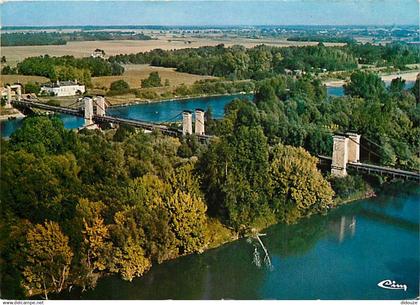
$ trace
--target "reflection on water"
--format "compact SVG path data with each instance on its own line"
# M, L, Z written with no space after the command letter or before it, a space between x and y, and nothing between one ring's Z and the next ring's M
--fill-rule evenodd
M343 240L347 237L354 237L356 230L356 218L355 216L351 216L351 217L343 215L344 216L341 216L339 220L331 221L329 225L330 231L336 233L336 236L339 243L343 242Z
M129 283L121 280L115 276L102 279L95 290L82 293L77 289L59 296L60 298L89 299L337 299L404 299L417 297L419 287L419 225L418 220L420 196L419 193L408 196L399 195L374 198L343 206L324 216L313 216L294 225L279 224L266 230L267 235L261 238L270 254L273 268L266 268L263 264L259 269L253 262L254 245L243 239L198 255L187 256L155 266L144 276ZM388 290L377 287L377 283L386 279L390 279L408 285L407 291L399 290Z

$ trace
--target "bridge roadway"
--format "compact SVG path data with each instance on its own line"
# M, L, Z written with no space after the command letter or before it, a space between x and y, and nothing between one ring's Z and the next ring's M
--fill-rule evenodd
M182 135L182 130L171 127L164 125L147 122L143 121L121 118L110 116L100 116L94 115L92 119L96 123L106 123L123 124L151 131L158 130L165 134L172 136L178 136ZM73 109L59 106L55 106L33 101L34 100L23 99L20 101L12 101L12 104L17 107L24 107L35 108L53 112L63 113L80 117L84 117L84 112L79 109ZM207 141L213 137L209 135L196 135L200 141Z
M416 172L387 167L370 164L354 162L347 163L347 167L356 171L369 174L376 174L390 176L393 178L400 178L408 180L412 180L420 183L420 172L418 171ZM318 155L318 158L323 162L327 162L331 163L333 158L326 156Z
M348 168L361 172L371 174L387 175L396 178L402 178L408 180L412 180L420 182L420 173L387 167L362 163L349 162L347 165ZM118 124L124 124L151 131L158 130L165 134L172 136L177 136L182 135L182 130L181 130L163 125L142 121L121 118L109 116L95 116L93 118L94 123L105 123L103 122ZM31 100L23 99L20 101L12 101L13 106L22 107L36 108L49 111L62 113L82 117L84 117L84 113L82 110L50 105L33 101ZM207 141L213 137L209 135L197 135L197 138L201 141ZM318 158L323 162L327 162L331 163L331 157L319 155Z

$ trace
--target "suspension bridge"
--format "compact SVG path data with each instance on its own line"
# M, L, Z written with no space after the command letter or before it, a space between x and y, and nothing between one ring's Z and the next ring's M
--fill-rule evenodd
M354 171L370 175L373 174L390 177L394 179L412 180L420 183L420 170L412 171L366 163L360 162L360 148L364 149L369 155L371 154L377 157L381 157L378 153L366 145L362 144L361 135L353 133L348 133L344 134L337 134L333 135L333 152L332 157L321 155L317 155L321 163L331 165L331 175L339 177L346 177L348 169ZM371 140L366 137L363 137L364 140L379 149L381 149L380 145Z
M103 97L99 96L95 98L86 97L66 107L50 105L42 103L37 100L20 98L11 102L14 107L19 108L35 108L47 111L72 115L82 117L86 120L83 128L98 128L98 124L104 123L117 124L122 124L150 131L158 131L170 136L181 136L189 134L193 134L192 125L192 112L188 111L184 111L176 115L173 119L182 115L182 129L180 129L165 125L165 123L155 123L112 116L106 114L106 103ZM420 171L411 171L365 163L360 162L360 148L367 150L369 154L379 157L379 154L365 145L361 145L361 136L354 133L349 133L345 134L337 134L333 135L333 152L332 157L320 155L318 157L321 163L331 165L331 175L341 177L347 176L348 169L358 172L368 174L373 174L407 180L412 180L420 183ZM200 109L196 109L195 114L195 134L200 141L207 142L214 136L204 134L204 111ZM363 139L369 142L378 149L382 149L380 145L364 137Z
M181 112L169 120L160 124L149 122L118 117L106 115L106 104L103 97L95 98L97 99L87 98L76 102L66 107L51 105L40 102L37 100L21 98L20 100L15 100L10 103L16 108L39 109L50 112L66 114L85 118L85 123L83 127L88 129L97 128L97 125L103 123L118 124L118 125L122 124L150 131L159 131L166 135L175 136L190 134L192 134L192 114L188 111ZM204 134L204 111L197 109L196 114L195 134L200 141L208 141L212 136ZM164 125L182 115L183 119L183 128L179 129L166 125Z

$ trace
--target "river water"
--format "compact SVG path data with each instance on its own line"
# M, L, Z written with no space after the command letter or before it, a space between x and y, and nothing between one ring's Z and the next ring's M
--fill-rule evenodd
M386 195L345 205L332 211L325 216L313 216L295 225L276 224L265 231L267 235L261 238L270 254L272 265L272 269L263 264L258 268L253 262L254 244L242 239L204 253L191 255L153 266L143 277L135 279L131 283L114 276L101 279L95 289L83 293L77 288L73 288L71 292L62 293L58 298L71 299L406 299L418 297L419 287L419 221L420 187L413 187L414 192L410 195L406 194ZM378 287L378 283L387 279L406 285L408 290L391 290Z

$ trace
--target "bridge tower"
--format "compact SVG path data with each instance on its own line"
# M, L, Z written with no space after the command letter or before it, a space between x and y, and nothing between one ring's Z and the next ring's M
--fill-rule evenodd
M333 137L333 149L331 169L331 175L339 177L343 177L347 176L347 172L346 168L348 160L348 143L349 139L345 136L335 135Z
M182 133L184 136L188 134L192 134L192 113L189 111L185 110L182 114L183 119L182 124Z
M196 109L195 112L195 134L198 135L204 135L205 133L205 125L204 110L200 109Z
M361 136L357 134L353 133L349 133L345 134L347 135L349 139L348 144L348 162L353 162L358 163L360 160L360 140Z
M357 134L353 133L348 133L345 135L333 135L333 149L331 169L331 175L339 177L343 177L347 176L347 163L350 162L354 163L358 163L360 158L360 140L361 136Z
M22 94L21 89L21 85L17 84L13 85L7 85L7 99L6 103L5 108L11 108L12 94L12 89L15 89L16 93L16 99L17 101L21 101Z
M99 116L105 116L106 112L106 107L105 98L102 96L96 96L95 100L96 106L96 115Z
M85 118L84 128L92 129L96 128L96 126L93 121L94 112L93 109L93 99L90 97L85 97L83 98L84 106L84 120Z

